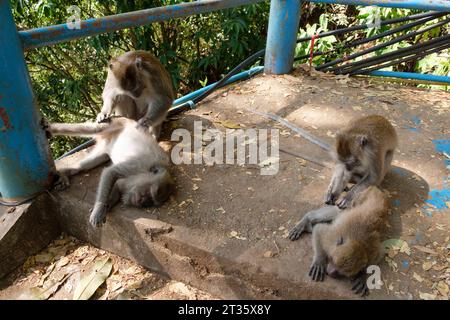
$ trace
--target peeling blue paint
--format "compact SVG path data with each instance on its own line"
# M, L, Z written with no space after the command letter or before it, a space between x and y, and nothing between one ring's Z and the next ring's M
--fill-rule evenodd
M448 189L439 190L435 189L430 191L429 194L430 199L426 200L425 202L432 205L432 206L438 210L442 210L447 209L449 208L446 202L450 202L450 189L446 188Z
M448 139L435 139L437 140L433 140L434 145L437 152L445 153L449 155L450 155L450 140Z
M407 260L403 260L402 263L402 267L406 269L407 268L409 267L409 262Z
M399 199L395 199L394 201L393 199L392 205L397 207L400 206L400 200Z
M405 127L406 129L412 131L413 132L417 132L415 133L419 132L419 129L415 127Z
M421 123L420 117L419 119L417 116L413 116L411 119L413 123L417 126L419 126Z

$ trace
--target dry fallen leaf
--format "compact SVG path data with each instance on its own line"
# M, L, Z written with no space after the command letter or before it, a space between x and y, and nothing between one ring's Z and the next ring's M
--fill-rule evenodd
M110 273L112 268L112 262L110 258L108 258L98 261L94 265L92 271L88 275L81 279L76 288L74 293L73 300L88 300L95 292L102 283L106 280Z
M433 264L432 263L431 261L427 261L423 263L422 266L423 270L427 271L431 269Z

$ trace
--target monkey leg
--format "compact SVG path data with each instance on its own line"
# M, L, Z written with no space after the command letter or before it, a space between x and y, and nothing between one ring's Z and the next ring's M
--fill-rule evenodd
M341 193L342 193L349 182L352 175L344 168L346 167L342 164L337 164L334 170L331 182L328 188L325 199L325 203L329 205L333 205Z
M70 177L79 173L83 171L87 171L94 168L103 163L107 162L109 158L107 154L104 151L104 146L100 145L96 145L91 152L89 152L87 156L79 162L70 167L64 168L58 171L59 178L56 182L54 188L59 191L63 190L70 186Z
M81 137L91 137L96 135L109 128L109 124L104 123L100 124L94 123L77 123L73 124L67 123L52 123L48 125L48 130L51 134L56 135L78 136Z
M325 224L320 224L313 228L313 242L314 256L312 264L309 271L309 275L313 281L323 281L326 273L327 258L327 254L323 248L322 239L323 235L330 226Z
M293 241L297 240L304 232L312 232L313 226L318 223L325 223L333 221L340 211L336 206L325 206L319 209L311 211L304 216L300 221L289 233L289 239Z

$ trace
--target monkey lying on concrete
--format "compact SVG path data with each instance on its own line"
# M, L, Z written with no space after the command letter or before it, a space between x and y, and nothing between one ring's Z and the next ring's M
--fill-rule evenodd
M353 283L352 289L355 293L365 295L369 293L366 283L367 276L366 269L369 265L377 264L383 256L380 235L386 224L388 209L388 203L386 195L375 186L371 186L358 194L354 200L351 208L341 210L336 206L326 206L308 213L300 221L289 233L289 238L294 241L298 239L303 232L312 232L314 254L314 258L308 275L315 281L323 281L326 273L333 277L344 276L350 278Z
M167 155L161 148L153 135L144 127L138 126L136 121L124 118L114 118L108 123L85 123L75 124L55 123L47 124L45 129L54 135L62 135L86 137L95 137L96 144L86 157L72 167L59 171L61 187L66 187L70 184L68 177L93 168L111 159L112 165L106 168L102 172L97 192L96 199L90 218L91 225L99 227L105 222L107 212L121 199L124 204L138 207L159 206L163 204L173 192L174 184L169 172L169 159Z
M355 183L343 198L337 202L339 208L344 209L351 204L354 197L370 185L378 186L383 180L390 166L397 143L397 136L394 128L387 119L378 115L370 115L351 120L349 124L339 131L336 137L335 149L333 153L336 163L332 179L327 191L324 203L332 205L346 188L349 182Z

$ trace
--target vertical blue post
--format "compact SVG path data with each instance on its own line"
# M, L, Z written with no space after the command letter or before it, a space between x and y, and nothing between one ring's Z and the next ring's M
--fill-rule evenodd
M301 0L271 0L268 32L265 59L265 73L276 74L282 74L289 73L292 69L294 58L294 53L300 17L301 4Z
M0 0L0 198L3 202L12 203L25 200L37 194L50 186L53 179L54 165L49 153L48 143L44 133L40 126L38 113L22 48L12 14L9 0Z

